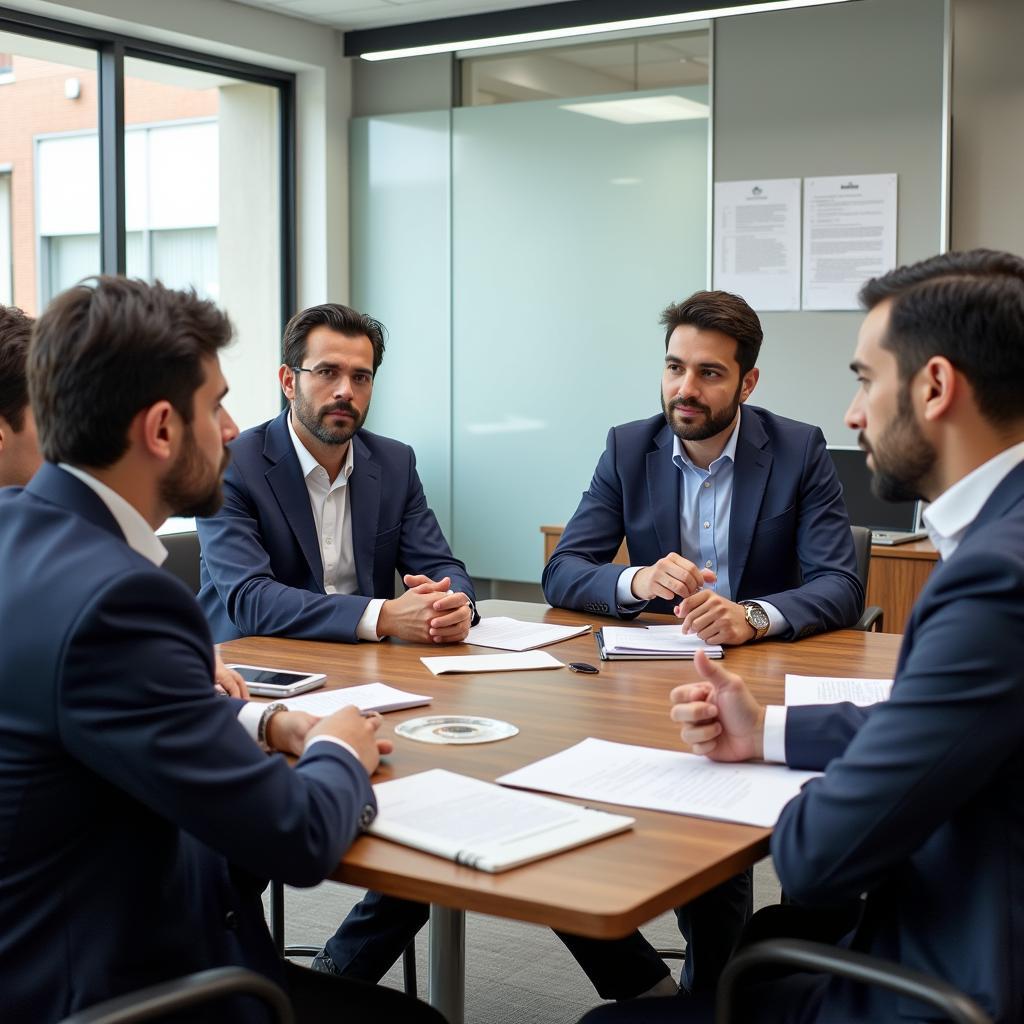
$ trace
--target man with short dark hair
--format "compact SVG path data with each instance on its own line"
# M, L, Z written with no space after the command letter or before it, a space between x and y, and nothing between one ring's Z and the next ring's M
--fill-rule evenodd
M25 360L31 334L33 320L16 307L0 306L0 487L26 484L42 462L38 447L34 417L29 406L27 384L25 374Z
M232 446L233 461L225 477L226 502L218 514L199 525L202 555L200 600L218 642L246 635L280 635L294 638L351 642L395 637L423 642L452 643L465 640L471 623L473 590L464 565L455 559L426 500L411 447L362 429L370 404L374 378L384 353L384 329L379 322L344 305L328 303L299 312L286 326L279 380L290 407L272 420L243 433ZM394 598L395 570L401 571L408 590Z
M194 293L105 276L59 294L39 320L27 356L29 391L45 462L26 487L0 492L0 983L5 1024L52 1022L114 996L205 968L241 964L288 986L300 1021L332 1021L342 1006L350 1019L438 1019L432 1010L400 995L318 975L279 960L263 918L260 877L309 886L321 882L376 812L369 776L391 744L374 738L379 719L362 718L352 706L326 718L214 695L213 650L208 627L189 589L159 566L166 553L154 531L170 514L203 515L216 508L235 426L222 403L227 389L217 356L232 334L227 317ZM248 1000L232 997L194 1020L247 1022L265 1019ZM298 755L296 769L259 748Z
M947 982L976 1001L994 1022L1020 1022L1024 1007L1024 788L1024 410L1019 391L1024 372L1024 259L1006 253L979 250L938 256L870 280L860 294L867 310L851 365L859 386L845 419L866 452L876 492L889 500L925 499L925 526L942 559L918 597L907 625L889 701L864 709L848 704L788 708L759 706L739 676L703 659L697 666L706 679L674 689L672 715L693 750L718 761L767 760L825 772L785 807L772 836L772 856L782 885L797 906L764 910L751 921L751 933L799 935L818 911L865 897L858 924L843 944ZM778 975L748 984L738 1018L751 1023L934 1021L936 1010L885 989L815 974ZM655 1002L643 1017L596 1011L593 1020L710 1021L710 1012L688 1014L676 1003Z
M598 467L543 574L544 595L552 605L631 618L645 610L678 615L684 631L696 633L709 643L732 645L772 636L787 640L856 623L865 597L857 574L852 534L839 483L820 429L745 404L757 383L762 329L756 313L741 297L720 291L703 291L667 308L662 315L666 350L659 415L612 428ZM690 992L712 991L752 909L752 879L749 870L676 911L687 946L681 985ZM611 562L624 537L632 565L626 568Z

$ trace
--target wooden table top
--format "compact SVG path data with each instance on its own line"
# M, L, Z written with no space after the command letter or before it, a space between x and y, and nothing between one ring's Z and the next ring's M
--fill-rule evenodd
M676 727L668 718L670 688L698 676L689 662L599 662L593 635L588 634L545 648L562 662L587 661L600 667L599 676L555 670L434 677L420 662L421 655L498 653L475 647L446 648L393 641L354 645L250 637L221 645L225 661L325 672L330 688L379 681L435 697L431 706L388 713L380 734L393 737L396 749L373 778L377 782L438 766L487 780L559 751L589 736L670 749L683 749ZM638 819L632 831L493 876L380 839L363 835L346 854L332 878L408 898L537 923L596 938L618 937L676 905L684 903L767 855L770 830L612 805L598 805ZM781 703L785 672L858 677L892 677L901 637L893 635L843 631L788 643L768 642L727 650L725 665L743 675L761 701ZM477 714L517 724L520 734L499 742L476 745L427 745L392 735L396 723L426 714ZM612 620L521 602L483 601L478 606L484 616L507 615L532 622L611 624ZM667 616L642 616L637 622L667 622Z

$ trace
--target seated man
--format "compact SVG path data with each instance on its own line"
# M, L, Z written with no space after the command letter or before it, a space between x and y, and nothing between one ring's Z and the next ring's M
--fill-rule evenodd
M26 487L0 491L0 954L0 986L5 1024L53 1022L100 1001L198 970L243 965L289 987L300 1021L333 1021L342 1005L348 1019L440 1020L432 1010L399 994L323 977L279 960L263 917L260 878L276 877L300 886L321 882L376 811L369 775L391 744L374 739L378 722L348 707L326 719L214 695L210 630L190 592L158 565L167 553L153 531L169 514L205 515L219 504L227 443L238 431L221 403L226 390L217 355L232 333L224 314L195 295L119 278L101 278L59 295L39 320L28 353L29 390L45 462ZM266 1019L248 999L232 998L189 1020L249 1023ZM295 770L256 744L300 756Z
M26 357L33 321L17 307L0 306L0 486L24 486L41 464L34 420L29 405L25 366Z
M868 309L851 366L861 384L846 417L868 455L877 494L892 500L928 499L924 522L941 558L911 612L889 701L864 710L849 704L789 708L759 706L738 676L702 659L699 669L708 679L674 689L672 716L694 751L724 762L762 758L825 771L784 808L772 838L772 855L782 886L794 901L809 908L834 906L867 893L850 947L952 983L1000 1024L1021 1021L1024 986L1024 922L1019 895L1024 888L1024 422L1019 383L1024 377L1024 260L1009 254L978 250L939 256L871 280L861 293ZM936 1021L936 1010L893 992L822 975L796 974L751 983L740 1016L745 1023ZM597 1011L593 1020L710 1021L710 1012L653 1000L643 1018ZM802 920L798 907L789 909L785 927Z
M662 414L613 428L591 482L543 573L544 595L552 605L631 618L643 610L666 613L674 609L686 628L711 643L738 644L768 636L790 639L855 624L865 599L856 571L855 549L840 486L819 429L745 404L760 378L755 364L763 336L757 315L740 297L723 292L700 292L662 312L666 349L662 388ZM632 565L625 569L611 562L624 536Z
M290 407L274 419L242 433L231 446L232 461L225 476L225 502L218 513L198 526L202 550L200 601L217 642L253 635L351 642L395 637L423 642L450 643L465 640L471 623L473 590L463 564L454 558L423 493L411 447L361 429L369 408L374 378L384 353L383 325L342 305L323 304L296 314L286 326L279 379ZM395 569L403 572L408 591L394 599Z

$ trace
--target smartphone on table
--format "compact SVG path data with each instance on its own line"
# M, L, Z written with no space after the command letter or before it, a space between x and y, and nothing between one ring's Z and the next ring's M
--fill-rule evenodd
M227 667L238 672L246 682L250 695L277 698L288 698L318 688L324 684L326 677L324 673L308 673L270 668L244 664L228 664Z

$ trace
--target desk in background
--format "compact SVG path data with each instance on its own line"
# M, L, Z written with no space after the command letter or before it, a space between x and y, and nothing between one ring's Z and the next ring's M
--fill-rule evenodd
M883 609L885 629L890 632L903 633L912 607L938 559L938 554L929 540L923 540L907 544L890 546L873 545L866 602L867 606L878 606ZM549 560L565 528L558 526L540 526L544 544L544 565ZM623 542L613 562L626 566L630 564L625 544Z
M364 835L348 850L332 877L337 880L432 904L430 939L430 1000L455 1024L463 1021L464 967L464 911L469 910L525 921L596 938L619 937L677 905L689 901L767 855L770 830L651 811L599 805L637 818L634 830L493 876L380 839ZM329 688L380 681L435 697L431 707L387 713L381 735L391 736L396 723L425 713L484 715L518 724L519 735L492 744L432 747L394 736L396 748L374 779L380 782L437 766L487 780L564 749L588 736L679 750L678 728L668 719L670 689L697 676L693 665L685 662L604 662L595 677L556 670L433 677L418 659L439 653L437 646L394 642L352 645L248 637L222 645L224 660L326 673ZM820 675L892 677L900 638L885 634L840 631L791 643L766 642L727 650L726 666L744 675L759 700L781 703L786 672ZM524 620L601 625L612 620L521 602L483 601L477 606L483 616L508 615ZM588 634L545 648L562 662L581 660L599 663L593 635ZM668 616L643 615L638 622L669 622ZM480 648L461 648L468 653L494 653Z

